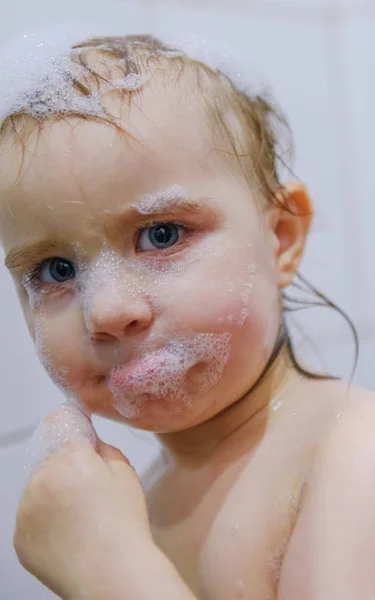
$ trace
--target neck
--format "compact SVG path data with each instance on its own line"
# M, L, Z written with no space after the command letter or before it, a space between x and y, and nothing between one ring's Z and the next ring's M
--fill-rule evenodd
M278 419L283 410L282 402L286 389L290 383L299 377L291 362L289 353L284 340L277 344L274 352L264 371L254 386L241 398L206 422L187 430L174 433L158 434L158 438L167 453L179 464L192 465L202 464L220 450L228 439L232 442L246 430L246 439L257 441L274 420ZM275 410L275 404L281 406L281 410Z

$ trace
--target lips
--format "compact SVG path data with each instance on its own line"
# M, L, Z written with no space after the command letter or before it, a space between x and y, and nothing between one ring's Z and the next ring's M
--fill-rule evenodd
M110 388L117 388L122 387L125 385L130 385L142 379L148 378L156 373L158 367L163 366L164 361L159 358L160 350L155 353L149 354L137 359L123 365L115 366L111 371L108 380Z
M181 409L192 401L193 395L204 394L218 382L224 367L229 357L229 348L230 334L198 334L192 337L177 336L163 347L124 364L114 366L106 378L109 391L112 392L114 405L118 412L128 418L134 418L148 407L157 406L162 400L162 405L170 410L172 406ZM192 368L199 367L198 371Z

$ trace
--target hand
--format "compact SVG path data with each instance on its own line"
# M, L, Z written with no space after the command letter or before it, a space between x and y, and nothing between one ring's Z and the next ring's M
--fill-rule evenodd
M108 584L123 576L127 559L148 550L153 545L144 495L139 479L127 460L119 450L100 441L96 435L86 435L92 425L87 416L80 414L84 427L77 427L77 408L73 420L75 429L66 417L70 409L66 407L53 412L44 423L44 437L53 447L53 454L43 461L33 475L18 506L14 544L19 560L24 567L61 598L100 597L99 589L108 590ZM61 439L62 420L70 426L70 434ZM96 592L90 596L90 589Z

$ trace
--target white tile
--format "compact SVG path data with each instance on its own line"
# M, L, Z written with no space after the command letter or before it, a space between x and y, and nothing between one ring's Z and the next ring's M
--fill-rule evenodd
M272 19L281 19L321 21L334 18L342 14L346 16L373 10L373 5L372 0L250 0L188 0L139 0L142 6L149 6L158 7L161 9L173 6L188 10L200 9L209 11L214 15L217 11L241 10L248 18L252 15L258 15L262 14Z
M347 7L353 7L358 8L366 6L371 6L371 0L258 0L254 5L260 4L269 5L270 9L274 6L275 7L283 8L287 11L292 10L294 7L308 12L312 9L326 9L337 8L344 9ZM250 11L252 3L248 4Z
M139 9L137 2L122 2L122 0L82 0L66 0L62 3L51 2L47 0L36 0L32 4L27 0L19 0L15 3L11 0L2 0L2 17L0 23L0 40L3 41L19 30L47 27L51 24L68 24L90 26L99 34L114 33L120 34L137 32L143 28L142 14Z
M265 4L283 6L287 9L290 7L296 6L296 7L308 10L312 8L323 8L329 9L333 7L338 8L353 7L357 8L365 6L371 6L371 0L259 0Z

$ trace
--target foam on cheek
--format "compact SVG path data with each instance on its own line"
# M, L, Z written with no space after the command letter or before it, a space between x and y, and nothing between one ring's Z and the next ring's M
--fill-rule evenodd
M57 367L54 360L52 358L48 343L48 319L42 312L35 320L35 338L34 345L38 358L48 374L55 384L63 391L68 391L69 387L68 382L69 370L67 366L63 366Z
M81 442L89 442L94 448L97 446L98 438L89 416L82 411L79 407L67 403L62 405L45 418L36 429L27 447L26 453L25 470L25 483L45 462L50 457L57 454L63 454L69 451L75 445Z
M27 294L29 302L31 309L39 311L43 310L44 304L44 299L46 295L45 291L42 289L37 289L29 280L29 273L22 277L21 283L25 290Z
M237 325L241 328L244 324L248 315L248 307L252 294L254 286L255 278L255 271L256 269L255 264L249 264L247 268L245 275L245 280L243 286L243 290L241 294L241 303L242 307L241 309L241 313L237 321Z
M193 397L199 394L205 394L218 383L230 354L230 333L223 334L200 334L193 337L183 337L175 338L164 347L143 357L129 365L115 367L109 378L109 388L114 398L114 406L119 413L129 419L140 417L145 406L156 398L161 398L166 400L163 410L168 411L180 412L191 404Z
M245 324L248 314L249 307L255 283L255 277L256 267L254 263L252 263L245 266L241 269L237 280L231 279L228 281L226 290L224 292L226 295L235 296L234 300L239 297L241 307L234 312L224 317L219 318L219 323L226 323L240 328Z

